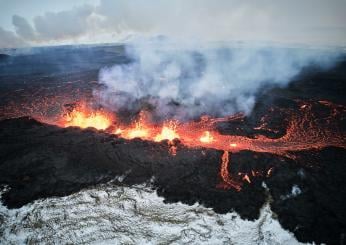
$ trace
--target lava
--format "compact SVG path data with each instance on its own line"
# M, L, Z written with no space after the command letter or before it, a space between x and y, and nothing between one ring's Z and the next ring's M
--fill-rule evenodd
M77 108L74 109L70 112L66 114L63 118L60 123L63 127L68 127L73 126L83 128L87 128L91 127L100 130L104 130L108 128L112 125L113 121L113 117L111 114L101 110L92 111L88 109L83 105L82 105Z
M243 178L243 180L245 180L249 183L251 183L251 181L248 175L246 173Z
M109 112L89 109L85 106L78 106L69 113L63 117L63 123L59 125L64 127L77 126L82 128L93 127L97 129L107 129L111 127L116 128L111 131L106 131L126 139L140 138L146 140L159 142L164 140L168 140L168 152L173 156L177 154L178 146L172 141L177 138L181 143L189 147L206 147L224 151L222 157L220 173L222 182L219 186L225 189L233 188L238 191L241 191L242 181L251 182L249 175L245 173L239 173L233 177L229 172L230 159L229 154L245 150L257 152L265 152L288 157L293 158L292 152L310 149L317 149L329 146L336 146L346 148L343 131L334 123L334 117L341 115L345 108L325 101L319 102L303 103L298 101L299 106L298 112L292 109L285 135L278 138L270 138L260 134L253 138L235 135L224 135L217 131L216 127L218 123L242 119L245 115L238 114L223 118L218 118L202 117L200 121L183 122L175 121L168 121L160 125L151 122L145 117L146 113L141 112L138 119L129 125L119 123L114 120L115 116L111 116ZM331 113L322 121L313 111L313 107L318 105L326 107ZM269 169L267 174L258 174L252 171L252 176L260 175L269 177L273 169ZM256 129L262 129L266 128L265 120L263 123Z
M162 124L154 123L144 117L144 113L140 113L139 119L134 120L129 124L123 124L115 120L117 117L114 113L101 109L94 109L85 103L80 103L68 112L64 111L58 119L54 121L50 118L46 116L34 117L43 122L57 125L61 127L77 126L83 128L91 127L104 130L110 128L114 129L106 131L127 139L140 138L144 140L157 141L179 139L180 142L189 147L206 147L224 151L236 152L244 150L248 150L256 152L265 152L280 155L290 156L289 152L313 149L318 149L329 146L333 146L345 148L344 132L339 122L343 119L343 115L346 109L341 105L337 105L327 101L305 102L297 101L298 109L286 109L287 123L286 134L278 138L270 138L260 133L254 137L221 134L216 128L219 123L225 123L242 120L246 117L241 114L237 114L222 118L212 118L204 116L198 121L185 122L173 121L169 121ZM264 117L263 122L254 129L259 131L265 129L272 130L267 128L267 121L271 119ZM314 112L316 107L323 108L318 110L326 110L328 114L322 117ZM41 106L38 106L40 111L44 111Z
M129 139L139 138L146 139L149 135L149 130L143 125L141 121L137 121L134 126L129 128L123 129L117 129L115 132L120 135L124 138Z
M242 184L243 183L232 180L231 176L229 173L229 167L230 161L229 152L225 150L221 158L221 167L220 174L223 182L218 186L225 189L227 189L234 188L235 190L240 191L241 189Z
M86 103L80 103L64 112L60 118L53 123L61 127L67 127L74 126L82 128L92 127L118 136L127 139L139 138L146 140L159 142L164 140L168 140L168 150L171 155L176 155L179 147L174 141L176 139L186 146L196 148L201 148L205 147L223 151L221 171L220 173L224 188L232 187L237 190L241 189L240 180L251 183L250 177L246 173L241 174L240 178L232 178L228 170L230 162L229 154L245 150L256 152L262 152L294 158L293 152L312 149L320 149L324 147L333 146L346 148L344 133L338 122L342 121L345 110L344 106L333 104L327 101L306 102L296 101L298 107L294 109L285 109L287 124L286 132L283 136L276 138L270 138L260 133L254 137L250 137L235 135L225 135L220 133L217 129L218 123L228 123L234 121L242 121L246 116L238 114L222 118L212 118L205 116L198 121L183 122L175 121L167 121L161 124L152 122L145 116L148 112L143 112L139 114L139 119L132 120L131 124L125 124L116 120L117 114L98 108L94 108ZM267 129L267 121L271 120L265 116L261 120L261 124L254 128L254 130L259 130ZM48 123L53 122L49 118L39 117L38 120ZM315 112L319 110L325 111L323 118ZM262 174L262 176L270 176L272 169L269 169L267 174Z
M176 122L172 121L171 120L168 124L163 126L161 132L155 136L154 140L158 142L162 141L163 140L167 140L171 141L174 139L178 139L181 137L177 134L176 129L177 125Z
M210 132L209 131L205 131L201 137L200 138L200 142L205 143L212 143L214 139Z

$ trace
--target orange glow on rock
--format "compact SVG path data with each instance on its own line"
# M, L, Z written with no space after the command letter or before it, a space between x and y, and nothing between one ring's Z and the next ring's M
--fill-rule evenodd
M251 183L251 181L248 175L246 173L245 176L244 175L243 180L245 180L249 183Z

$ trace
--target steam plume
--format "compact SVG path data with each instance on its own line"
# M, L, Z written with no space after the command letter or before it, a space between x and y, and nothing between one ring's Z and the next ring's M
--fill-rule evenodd
M99 76L100 81L107 88L101 92L100 96L102 104L114 110L140 110L144 105L152 109L159 118L167 118L188 119L197 117L205 114L217 116L228 115L238 112L250 113L254 105L257 91L265 85L273 85L284 86L306 66L313 64L323 67L329 67L335 59L336 54L332 52L323 52L311 49L275 48L220 43L208 44L189 44L178 42L172 42L164 38L154 39L156 40L135 42L127 46L127 55L132 61L128 63L102 69Z

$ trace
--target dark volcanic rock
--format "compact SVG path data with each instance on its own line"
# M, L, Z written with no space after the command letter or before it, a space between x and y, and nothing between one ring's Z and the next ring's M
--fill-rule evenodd
M0 52L0 62L6 60L10 58L10 55L5 54L1 54Z
M345 163L346 157L345 150L336 148L326 148L319 151L309 151L297 153L297 160L294 164L286 165L281 165L275 168L275 174L267 182L273 201L271 205L273 211L278 214L278 218L283 227L294 232L299 241L308 242L314 241L318 243L327 242L327 244L341 244L342 238L345 234L346 230L346 188L346 167Z

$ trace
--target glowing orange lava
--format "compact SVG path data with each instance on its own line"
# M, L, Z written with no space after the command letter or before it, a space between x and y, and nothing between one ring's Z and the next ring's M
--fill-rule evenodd
M144 139L148 138L149 134L149 130L143 125L141 121L137 121L139 122L135 122L135 125L136 126L125 129L123 129L120 133L121 136L127 139L140 138ZM118 130L117 130L118 132L120 131Z
M119 128L118 128L114 131L114 135L115 134L119 135L122 134L124 130L123 130Z
M245 175L243 178L243 180L248 181L246 182L251 183L250 177L246 174Z
M181 137L177 134L176 129L177 125L175 122L171 121L170 121L168 125L164 125L162 128L161 132L159 134L158 133L154 139L157 142L159 142L163 140L167 140L171 141L174 139L178 139Z
M253 138L235 135L224 135L215 130L217 124L221 122L227 122L238 119L245 116L239 114L223 118L215 118L203 117L200 121L196 121L184 123L177 121L170 121L163 124L153 124L147 120L142 116L132 124L128 125L116 125L116 129L111 132L117 134L124 138L131 139L138 137L146 140L157 141L178 139L185 145L191 147L202 147L207 146L219 150L235 152L243 150L248 150L256 152L266 152L279 155L284 155L290 157L288 152L304 150L329 146L336 146L345 148L344 134L338 125L333 125L332 122L336 120L331 117L341 116L344 108L323 101L323 106L330 107L331 115L322 120L312 113L312 108L313 104L305 103L301 105L299 113L291 112L288 127L285 135L279 138L269 138L263 135L258 135ZM92 111L79 106L66 116L59 125L64 127L73 126L77 126L82 128L93 127L97 129L106 129L115 123L114 118L104 111L100 110ZM264 128L263 125L258 128Z
M222 157L220 174L222 181L221 187L228 189L233 188L240 191L242 183L240 180L252 183L248 174L239 172L237 178L232 178L228 170L230 162L229 155L231 153L247 150L255 152L264 152L293 158L292 152L313 149L318 149L329 146L333 146L346 148L345 137L343 130L338 123L341 119L345 110L343 106L333 104L329 102L321 101L318 102L311 102L297 103L299 109L285 109L285 115L288 115L286 132L283 136L276 138L272 138L259 134L254 137L250 137L235 135L225 135L216 130L218 124L231 122L233 120L242 120L245 115L238 114L223 118L218 118L202 117L200 121L182 122L176 121L172 121L161 124L155 124L146 119L143 112L140 115L140 119L129 125L120 125L114 120L115 116L102 110L88 110L87 107L79 106L63 117L62 121L57 124L62 127L77 126L82 128L93 127L97 129L107 129L111 127L116 128L109 132L127 139L140 138L146 140L159 142L163 140L168 140L168 150L171 155L177 155L178 145L172 140L177 139L186 146L195 148L206 147L224 151ZM329 111L323 118L313 112L316 105L316 108L324 107L324 110ZM266 124L265 122L254 128L254 130L261 130L266 129ZM260 174L263 176L270 176L272 172L272 168L265 174ZM256 176L259 174L253 172L252 176Z
M100 110L96 111L89 111L82 107L80 108L73 109L73 111L67 114L63 119L61 123L62 123L64 127L74 126L82 128L87 128L91 127L100 130L104 130L108 128L112 125L113 121L112 116L105 112Z
M209 131L205 131L201 137L200 136L200 141L203 143L210 143L214 141L214 139L210 132Z
M228 170L229 168L230 159L229 158L229 153L228 151L224 151L224 152L221 159L221 167L220 174L223 181L219 186L220 187L226 189L234 188L235 190L240 191L242 183L232 180Z

